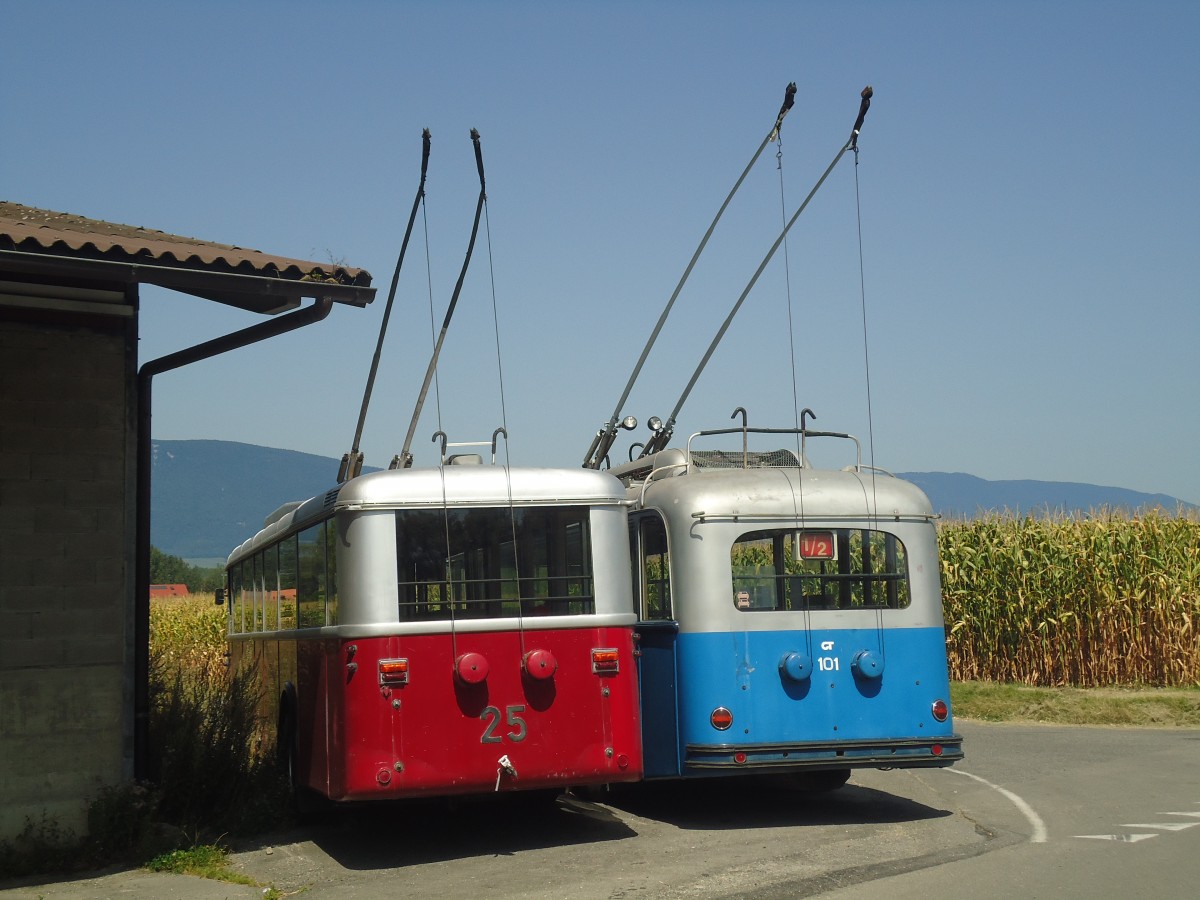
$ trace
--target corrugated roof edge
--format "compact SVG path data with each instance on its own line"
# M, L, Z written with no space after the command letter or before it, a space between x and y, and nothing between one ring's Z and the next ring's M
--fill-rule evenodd
M270 255L260 251L65 213L42 209L8 201L0 201L0 248L30 253L51 253L118 262L143 263L177 268L262 276L297 281L317 281L357 287L369 287L372 276L364 269Z

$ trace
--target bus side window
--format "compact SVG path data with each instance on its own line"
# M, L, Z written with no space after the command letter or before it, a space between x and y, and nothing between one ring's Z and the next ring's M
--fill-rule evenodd
M641 560L635 562L635 572L641 572L641 591L637 592L640 596L641 616L644 620L668 620L673 617L670 590L670 567L666 531L662 518L656 514L649 514L639 519Z
M280 621L280 627L285 630L295 629L297 625L297 539L294 534L283 540L279 546Z
M264 612L263 631L276 631L279 627L279 562L278 545L273 544L263 551Z
M242 572L243 564L240 562L230 569L230 594L231 600L230 633L240 633L245 630L243 621L245 602L243 576Z
M265 594L264 589L264 554L260 551L248 561L252 567L252 595L253 599L252 612L252 620L248 622L248 631L259 632L263 630Z
M299 567L298 587L299 627L319 627L325 625L325 532L324 523L320 523L298 534L298 557Z
M326 620L325 624L334 625L338 624L338 593L336 548L337 550L337 527L335 518L329 518L325 524L326 576Z

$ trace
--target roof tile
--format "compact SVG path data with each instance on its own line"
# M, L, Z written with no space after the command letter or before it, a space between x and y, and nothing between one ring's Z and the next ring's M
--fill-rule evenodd
M0 201L0 249L76 255L121 262L142 263L189 269L246 274L292 280L328 281L351 286L370 286L371 274L363 269L269 255L256 250L171 234L158 230L92 219L78 215L36 208L9 201Z

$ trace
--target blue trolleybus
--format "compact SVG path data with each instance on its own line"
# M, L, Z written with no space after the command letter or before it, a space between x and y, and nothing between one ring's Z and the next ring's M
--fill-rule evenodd
M687 778L753 772L783 774L805 786L828 789L843 785L854 768L942 767L964 757L952 723L934 515L927 497L914 485L861 463L861 454L845 469L818 469L807 464L805 445L814 436L859 443L849 435L800 429L736 429L694 433L685 449L666 449L613 468L632 500L630 530L635 598L640 610L638 626L644 759L646 779ZM795 444L797 450L749 451L748 435L771 434ZM693 450L693 441L741 434L736 449Z

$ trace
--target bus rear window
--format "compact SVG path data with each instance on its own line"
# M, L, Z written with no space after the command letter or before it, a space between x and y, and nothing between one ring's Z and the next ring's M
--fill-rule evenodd
M399 621L463 618L491 618L539 615L574 615L594 613L589 514L587 507L501 508L402 510L396 512Z
M911 601L906 550L900 540L890 533L868 529L839 528L815 530L777 529L751 532L741 536L732 546L733 604L741 611L822 609L907 608Z

